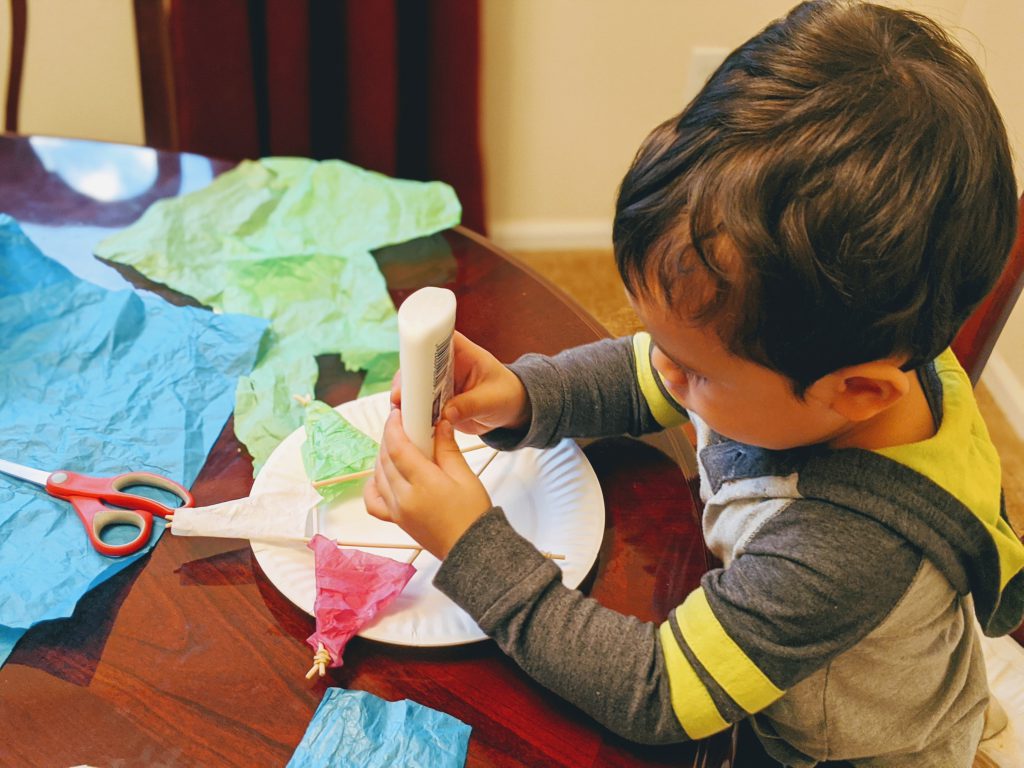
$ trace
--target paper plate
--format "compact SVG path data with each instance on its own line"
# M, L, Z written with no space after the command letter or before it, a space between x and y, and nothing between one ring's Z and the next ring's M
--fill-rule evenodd
M480 476L495 505L501 506L513 527L542 551L565 555L565 560L554 560L562 568L564 584L575 588L591 569L600 547L604 528L604 501L597 478L581 449L567 439L549 450L526 449L499 453ZM428 646L456 645L486 638L471 617L431 584L440 562L424 550L415 560L416 573L402 594L359 633L361 637L399 645ZM415 544L398 526L375 519L366 512L362 499L362 484L353 481L351 490L341 498L321 503L310 516L307 529L340 541L400 544ZM253 540L251 544L259 565L276 588L295 605L312 615L315 597L314 554L302 544L284 544ZM271 455L254 482L251 495L294 489L297 500L305 497L309 484L299 450L306 437L302 427L285 439ZM388 393L382 393L339 405L336 410L357 427L379 442L390 407ZM405 561L411 556L409 550L362 547L367 551ZM473 469L481 467L494 452L487 448L465 454ZM479 438L458 433L457 440L464 447L479 444ZM300 502L296 514L307 514Z

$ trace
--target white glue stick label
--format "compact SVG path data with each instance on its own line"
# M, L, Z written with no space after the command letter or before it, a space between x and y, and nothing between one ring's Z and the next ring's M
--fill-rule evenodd
M455 295L450 290L433 287L417 290L403 302L398 312L402 400L401 405L403 426L407 435L425 456L433 458L433 429L440 416L444 406L453 393L453 371L452 338L454 330L456 304Z

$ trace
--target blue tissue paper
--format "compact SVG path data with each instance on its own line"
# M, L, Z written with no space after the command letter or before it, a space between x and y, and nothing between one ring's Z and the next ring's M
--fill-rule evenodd
M366 692L329 687L287 768L464 768L471 727L449 715L408 700L389 702Z
M129 290L109 290L83 280L38 250L9 215L0 216L0 458L46 471L65 469L96 475L111 475L131 471L147 471L165 475L187 487L193 483L233 408L237 379L251 370L267 321L239 315L217 315L203 309L176 307L156 296ZM38 622L70 616L80 597L149 551L165 528L158 518L149 544L135 555L115 559L98 554L91 546L82 525L69 503L53 498L36 485L0 474L0 665L26 630Z

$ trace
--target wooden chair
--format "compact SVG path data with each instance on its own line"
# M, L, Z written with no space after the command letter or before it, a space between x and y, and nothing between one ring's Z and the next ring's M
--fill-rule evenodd
M170 52L166 21L167 3L162 0L134 0L134 12L142 91L146 141L147 145L165 149L178 149L173 101L173 83L171 79ZM19 111L24 69L28 22L27 0L10 0L11 41L3 128L6 132L17 133L19 129Z
M462 206L462 225L485 234L483 166L479 146L480 0L447 0L435 3L411 3L393 0L364 3L335 0L316 2L133 0L146 145L233 159L279 155L344 160L387 175L413 179L446 181L457 190Z
M14 133L18 131L18 113L21 85L23 73L26 38L27 34L27 0L10 0L11 41L5 110L4 131Z
M973 384L977 383L995 344L1024 286L1024 196L1020 203L1020 216L1018 220L1018 234L1006 267L991 292L975 310L954 340L952 348L967 372Z
M164 0L134 0L133 4L144 123L145 145L161 149L180 151L177 123L170 35L168 21L169 3Z

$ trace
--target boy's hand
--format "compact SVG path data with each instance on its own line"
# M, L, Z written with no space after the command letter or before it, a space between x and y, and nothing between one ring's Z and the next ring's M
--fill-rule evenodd
M525 388L519 378L486 350L470 341L459 332L455 332L453 341L454 367L454 395L445 406L443 415L457 430L470 434L482 434L497 428L523 428L527 423L530 416ZM398 408L401 403L400 372L392 382L391 401Z
M388 416L374 473L364 486L364 499L367 510L374 517L397 524L432 554L441 560L473 522L492 506L486 489L470 468L455 441L452 425L443 419L435 428L434 463L426 458L409 440L401 426L401 412L396 409Z

